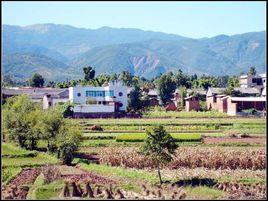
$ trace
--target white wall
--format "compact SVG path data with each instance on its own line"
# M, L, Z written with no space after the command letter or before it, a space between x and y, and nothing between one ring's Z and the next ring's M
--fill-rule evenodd
M114 112L114 105L97 105L93 104L95 105L76 105L74 106L74 110L72 110L76 113L102 113L100 112L107 113Z
M116 83L114 84L110 84L109 86L101 87L94 87L90 86L82 87L83 86L71 87L69 89L69 99L71 103L80 104L86 104L86 102L88 98L93 99L97 101L113 101L120 102L124 105L118 109L121 111L125 111L127 106L127 87L120 84L121 83ZM108 91L110 90L114 91L114 96L117 97L113 99L113 98L107 96L105 97L86 97L86 91ZM102 107L106 107L106 105L98 105L100 109ZM122 94L122 96L119 96L120 91ZM78 96L78 94L79 93L82 95Z

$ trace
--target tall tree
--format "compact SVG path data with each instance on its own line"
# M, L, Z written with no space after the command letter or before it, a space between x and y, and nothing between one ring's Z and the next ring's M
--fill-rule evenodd
M32 87L43 87L45 81L42 75L41 75L37 73L35 73L29 80L29 85Z
M160 97L160 99L164 105L169 101L170 101L173 96L173 92L175 91L176 87L176 85L172 78L172 75L168 73L167 74L160 75L162 76L156 81L157 83L157 87L158 93Z
M132 78L133 76L127 71L123 71L120 75L120 79L123 83L125 85L130 87L132 84Z
M249 75L256 75L257 72L255 67L253 66L254 67L250 67L248 74Z
M95 69L94 71L93 67L87 66L89 67L84 67L83 70L84 74L84 78L87 82L88 81L92 79L94 79L95 75Z
M142 109L143 104L142 103L141 97L142 97L141 91L139 87L135 85L133 90L130 93L128 101L128 110L132 110L137 111L141 109Z
M142 148L143 153L151 158L157 165L158 175L160 183L161 184L163 183L160 170L161 166L171 161L173 157L173 155L177 147L175 141L170 134L167 133L162 125L160 125L155 127L151 130L147 129L146 134L147 134L147 138L145 139L145 143Z

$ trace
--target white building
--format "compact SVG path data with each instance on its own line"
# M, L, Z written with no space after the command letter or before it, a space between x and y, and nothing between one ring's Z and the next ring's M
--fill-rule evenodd
M111 113L121 111L125 111L127 106L127 87L122 85L119 81L110 82L107 86L100 87L88 86L82 87L84 86L69 87L69 99L71 103L74 103L74 110L73 108L74 113Z
M240 87L243 88L249 88L254 87L260 89L262 89L265 85L266 87L266 74L260 74L256 75L241 75L240 78Z

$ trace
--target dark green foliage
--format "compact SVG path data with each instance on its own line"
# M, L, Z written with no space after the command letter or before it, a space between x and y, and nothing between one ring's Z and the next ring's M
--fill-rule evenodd
M28 140L35 139L35 137L30 135L33 134L33 133L31 129L31 125L35 126L36 122L36 120L32 117L36 114L34 110L38 110L30 101L27 95L23 95L8 99L3 107L3 124L4 128L9 132L8 136L9 140L13 140L18 143L21 147L25 148L26 146L26 141ZM33 145L34 147L34 142Z
M67 102L63 103L61 106L60 104L62 116L65 118L68 117L72 117L73 115L73 107L74 105L69 102Z
M73 125L68 125L66 124L61 127L61 129L59 135L57 136L58 158L60 158L64 164L69 165L71 165L71 163L74 157L74 153L77 151L79 143L80 143L82 138L81 131L78 127Z
M143 105L143 103L141 99L141 95L142 96L140 88L137 86L135 86L133 90L130 93L128 101L128 111L132 110L137 111L141 109L142 109Z
M45 81L44 80L43 76L37 73L35 73L29 80L29 85L32 87L43 87Z
M120 75L120 79L123 83L124 85L128 86L132 86L132 80L133 76L127 71L123 71Z
M160 125L155 127L151 130L146 130L147 138L145 139L145 143L142 149L143 153L148 156L154 161L158 164L158 174L160 182L161 185L163 182L161 178L160 167L160 166L165 164L171 161L174 153L177 147L175 141L171 136L171 135L167 133L162 125Z
M239 77L237 76L232 76L234 77L230 77L228 80L228 87L233 87L231 88L238 87L239 87Z
M95 71L92 67L88 66L89 67L84 67L83 69L84 75L84 79L87 81L92 80L95 76Z
M187 94L186 87L180 87L179 89L179 93L181 98L180 101L180 106L182 110L185 106L185 100L183 99L185 99Z
M254 67L250 67L248 74L249 75L256 75L257 72L255 67L253 66Z
M160 97L160 99L164 105L171 99L176 88L176 85L172 78L172 74L171 73L167 73L160 76L160 78L156 80L158 93Z

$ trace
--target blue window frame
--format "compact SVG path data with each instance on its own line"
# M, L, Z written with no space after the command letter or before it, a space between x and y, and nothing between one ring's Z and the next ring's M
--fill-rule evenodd
M86 97L101 97L110 96L108 97L114 96L114 91L112 90L108 90L110 91L86 91Z

